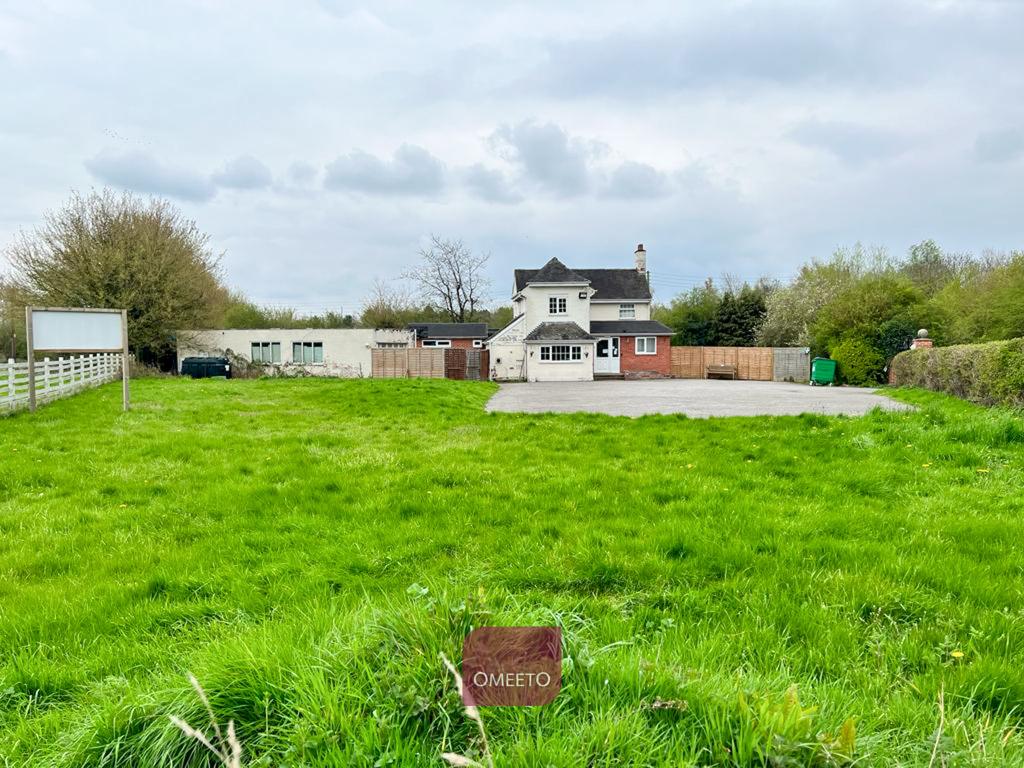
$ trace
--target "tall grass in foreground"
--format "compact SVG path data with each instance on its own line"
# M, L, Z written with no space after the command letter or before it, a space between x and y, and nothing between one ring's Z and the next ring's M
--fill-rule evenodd
M218 760L222 768L242 768L242 748L236 734L233 721L228 722L226 733L222 731L204 690L194 676L189 675L189 681L209 716L209 723L213 735L209 735L201 729L193 727L183 720L173 715L169 716L170 722L185 735L202 745L212 756Z
M103 388L3 422L0 445L0 766L212 766L219 758L168 720L170 714L210 737L210 715L233 725L247 766L430 766L449 753L485 763L481 733L466 713L439 654L457 663L464 635L482 624L558 625L564 632L563 690L546 708L486 710L488 752L497 766L1024 765L1024 592L1024 498L1024 423L1018 415L915 392L896 393L919 407L913 413L874 413L855 419L821 417L691 420L676 417L522 416L482 413L490 385L457 382L187 381L143 380L134 388L135 411L119 414L117 387ZM184 681L187 670L204 683L208 707Z

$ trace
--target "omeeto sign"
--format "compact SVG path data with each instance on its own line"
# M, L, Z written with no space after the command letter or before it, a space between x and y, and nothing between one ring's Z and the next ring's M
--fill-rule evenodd
M122 356L123 407L126 412L129 408L129 391L127 317L126 310L95 308L50 308L26 307L26 333L29 379L29 405L31 410L35 410L35 358L37 353L54 354L61 353L80 354L118 353Z

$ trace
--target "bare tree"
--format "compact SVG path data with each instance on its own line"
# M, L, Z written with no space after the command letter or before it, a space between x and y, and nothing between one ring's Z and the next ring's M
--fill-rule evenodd
M487 298L489 282L484 273L490 255L474 253L459 240L447 240L432 234L430 247L421 249L419 253L421 261L417 267L404 273L402 277L411 281L424 300L439 307L454 322L464 322L473 318L477 310Z

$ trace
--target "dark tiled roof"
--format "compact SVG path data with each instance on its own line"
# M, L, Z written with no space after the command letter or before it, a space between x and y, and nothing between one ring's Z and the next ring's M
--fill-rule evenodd
M566 272L574 276L575 280L550 280L539 276L556 260L554 259L541 270L516 269L514 272L515 292L522 290L530 282L589 282L591 287L595 292L592 298L596 300L651 300L651 292L646 274L638 272L634 269L579 269L570 271L566 268ZM559 266L564 268L559 261Z
M589 282L587 278L565 266L558 258L551 258L540 270L527 270L530 274L528 282L551 283L584 283ZM517 276L517 284L519 284L518 275L525 270L516 270Z
M412 323L407 326L408 330L415 330L418 339L451 339L458 338L481 339L488 338L488 329L486 323Z
M595 321L591 320L590 329L592 334L611 335L673 335L673 331L662 323L650 320L627 320Z
M525 341L580 341L595 340L592 336L577 324L573 322L546 322L540 324L525 337Z

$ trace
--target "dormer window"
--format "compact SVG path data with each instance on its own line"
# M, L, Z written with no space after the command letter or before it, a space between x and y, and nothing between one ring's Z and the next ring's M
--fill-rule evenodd
M619 319L636 319L635 305L633 303L619 304Z
M549 299L549 315L562 315L567 314L567 297L563 296L551 296Z

